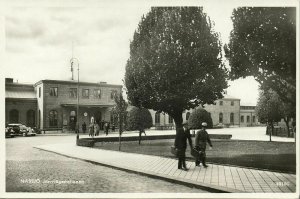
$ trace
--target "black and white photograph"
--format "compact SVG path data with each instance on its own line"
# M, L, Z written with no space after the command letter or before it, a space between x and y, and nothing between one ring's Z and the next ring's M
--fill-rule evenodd
M101 0L63 0L59 1L35 0L9 0L0 2L0 17L1 101L1 124L6 133L1 138L0 198L299 198L299 0L254 1L224 0L199 1Z

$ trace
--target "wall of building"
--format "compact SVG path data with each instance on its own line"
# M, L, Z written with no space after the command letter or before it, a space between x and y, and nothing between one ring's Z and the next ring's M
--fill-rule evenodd
M238 99L221 99L219 100L217 100L215 105L206 105L205 104L204 109L210 113L212 118L213 124L213 126L222 125L239 125L240 105L240 100ZM222 113L223 113L223 121L221 125L219 122L219 114ZM230 114L233 113L234 115L234 120L232 124L230 121ZM220 105L221 100L223 102L223 105ZM231 105L231 102L233 102L233 105Z
M51 110L57 111L58 115L58 127L69 125L70 112L73 111L77 112L77 98L70 97L70 88L77 88L77 84L69 83L50 82L52 83L43 83L43 97L44 101L42 102L43 106L43 119L44 117L43 124L45 128L49 128L49 114ZM101 120L110 121L110 114L109 107L111 107L115 104L113 99L111 97L111 91L115 90L119 94L121 91L121 86L117 86L111 87L104 85L98 84L100 85L79 85L79 102L80 106L79 115L79 123L80 127L84 121L90 121L90 118L95 115L96 110L101 112ZM57 87L58 96L50 96L50 88L54 88L52 87ZM94 95L94 89L101 89L101 98L96 98ZM89 89L89 94L88 99L82 96L82 89ZM89 116L83 116L85 112ZM66 107L63 105L72 105ZM99 105L99 107L95 107L95 105ZM88 107L89 104L92 107ZM102 104L105 107L101 107ZM85 107L83 109L82 105Z
M11 123L13 122L9 120L10 115L10 111L16 109L19 113L18 123L22 123L23 124L28 125L27 120L27 113L29 110L33 110L35 114L35 125L33 126L36 126L37 117L36 116L37 108L37 104L36 100L31 100L13 99L6 99L5 106L5 122L6 124Z

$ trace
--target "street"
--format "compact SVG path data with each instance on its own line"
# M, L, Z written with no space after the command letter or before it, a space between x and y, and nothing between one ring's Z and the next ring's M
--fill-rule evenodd
M193 188L143 176L89 163L84 161L74 159L33 148L33 146L46 144L67 143L75 143L75 135L61 136L42 136L38 135L34 137L19 137L6 139L6 192L61 192L100 193L118 193L133 192L137 193L148 192L172 192L199 193L206 192L204 190Z

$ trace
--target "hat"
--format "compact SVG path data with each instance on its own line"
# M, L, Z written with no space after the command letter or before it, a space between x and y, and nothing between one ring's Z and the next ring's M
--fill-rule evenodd
M201 125L206 127L207 125L206 121L205 123L204 121Z

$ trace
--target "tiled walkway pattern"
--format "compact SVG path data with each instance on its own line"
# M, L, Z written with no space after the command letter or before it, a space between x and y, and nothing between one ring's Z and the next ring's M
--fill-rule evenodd
M188 182L197 185L215 188L224 191L232 192L269 193L291 193L296 191L296 175L290 174L244 168L210 164L208 168L199 167L195 167L194 162L187 162L188 171L178 170L177 167L177 160L169 158L147 155L128 153L83 147L76 146L73 144L58 144L54 145L47 145L37 146L37 148L57 153L68 156L112 166L146 174L174 180Z

